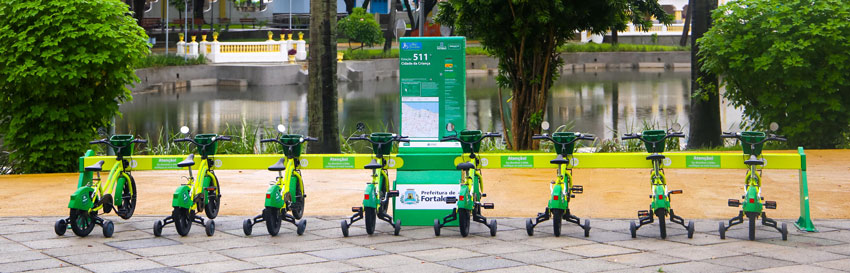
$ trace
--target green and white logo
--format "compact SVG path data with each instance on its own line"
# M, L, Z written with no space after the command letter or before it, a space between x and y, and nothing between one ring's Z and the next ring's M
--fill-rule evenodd
M708 155L687 155L686 158L686 168L721 168L721 160L720 156Z

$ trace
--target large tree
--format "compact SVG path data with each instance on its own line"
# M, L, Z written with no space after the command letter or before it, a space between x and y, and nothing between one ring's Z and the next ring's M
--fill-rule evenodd
M479 40L484 48L499 59L499 74L497 78L499 85L512 90L510 135L509 140L514 150L529 149L533 147L532 135L539 132L539 126L543 120L544 110L548 102L549 91L555 79L559 76L558 69L563 62L557 49L567 41L574 38L576 32L586 30L599 34L607 32L609 28L623 22L625 18L637 25L645 25L653 15L663 22L669 22L670 18L661 8L656 0L605 0L583 1L533 0L451 0L441 3L440 11L453 13L438 16L438 22L444 25L453 25L460 34ZM624 17L624 11L628 11L629 17Z
M311 16L310 20L309 73L308 101L309 131L310 136L318 137L319 141L315 144L309 145L309 153L340 153L338 116L337 79L337 50L336 43L337 31L336 12L337 8L336 0L311 0L310 5Z
M711 26L711 12L717 8L717 0L692 0L694 6L689 6L693 24L691 39L691 63L693 68L691 72L691 94L689 116L689 135L687 145L688 149L719 146L723 143L721 139L720 105L717 82L717 77L712 73L701 69L702 63L697 59L701 48L696 42Z

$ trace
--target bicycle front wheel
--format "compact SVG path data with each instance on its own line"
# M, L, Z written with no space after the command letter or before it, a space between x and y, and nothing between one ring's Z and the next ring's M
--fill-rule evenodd
M219 182L217 176L213 173L211 178L212 178L208 187L208 196L209 200L205 206L204 211L208 218L213 219L217 217L220 207L220 200L221 196Z
M123 189L123 193L121 193L122 199L122 203L117 209L116 214L123 219L129 219L133 216L136 204L137 196L137 190L134 179L128 172L127 175L130 179L127 183Z

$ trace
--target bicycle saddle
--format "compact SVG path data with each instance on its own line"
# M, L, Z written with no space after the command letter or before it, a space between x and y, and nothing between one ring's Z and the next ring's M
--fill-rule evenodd
M182 168L183 167L187 167L192 166L195 164L194 159L194 154L189 154L186 159L178 163L177 166Z
M467 171L467 170L475 168L475 167L472 163L466 162L464 162L457 165L457 170L460 170Z
M86 170L84 171L91 171L98 172L102 170L102 165L103 167L104 161L102 160L90 166L86 166L84 169Z
M755 157L756 156L750 156L750 158L744 161L746 162L743 162L747 165L764 165L764 161Z
M268 168L269 171L283 171L286 169L285 162L286 158L281 158L278 162L269 167Z
M564 164L568 164L569 162L569 160L564 158L562 154L561 156L560 153L556 158L550 161L551 164L559 164L557 165Z
M660 154L652 154L648 156L645 158L648 160L662 160L666 158L664 155Z
M378 169L382 168L382 165L378 163L375 159L372 159L370 163L364 166L364 169Z

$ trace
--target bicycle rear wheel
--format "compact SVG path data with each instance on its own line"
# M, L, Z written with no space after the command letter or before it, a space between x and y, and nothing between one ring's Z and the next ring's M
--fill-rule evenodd
M213 172L211 182L208 188L214 188L208 191L208 197L209 199L207 203L204 208L204 211L208 218L213 219L217 217L219 211L221 194L220 191L219 181L216 175Z
M376 222L376 209L367 207L365 209L365 222L367 234L371 235L374 233Z
M280 209L273 207L266 207L263 211L263 217L265 221L268 232L272 237L278 235L281 226L282 218L280 214Z
M190 214L189 209L178 207L174 207L172 214L173 222L174 220L175 227L179 235L184 236L188 234L191 229L194 216Z

